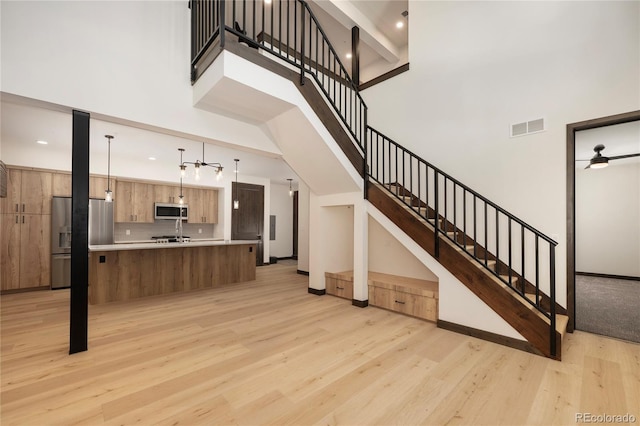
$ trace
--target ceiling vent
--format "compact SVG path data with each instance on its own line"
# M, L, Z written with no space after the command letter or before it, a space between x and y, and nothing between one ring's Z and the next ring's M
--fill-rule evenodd
M545 130L545 123L543 118L537 119L525 122L513 124L510 126L511 130L510 135L512 137L524 136L529 134L541 132Z

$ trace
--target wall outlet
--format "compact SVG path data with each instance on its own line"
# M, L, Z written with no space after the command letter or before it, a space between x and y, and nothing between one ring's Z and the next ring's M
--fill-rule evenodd
M202 234L202 230L200 227L198 230L199 235L200 234Z
M131 233L130 229L126 229L125 232L126 235L130 235Z

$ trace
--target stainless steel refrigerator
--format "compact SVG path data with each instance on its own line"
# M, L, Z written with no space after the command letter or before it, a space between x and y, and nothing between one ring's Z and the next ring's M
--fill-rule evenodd
M51 289L70 288L71 278L71 242L72 216L71 197L53 197L52 202L51 251L52 256L51 263ZM89 228L88 233L89 245L112 244L114 228L113 213L113 203L108 203L101 199L90 199L89 208Z

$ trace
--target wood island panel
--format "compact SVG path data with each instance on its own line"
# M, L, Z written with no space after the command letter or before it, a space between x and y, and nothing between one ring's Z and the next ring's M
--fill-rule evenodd
M89 299L91 304L98 304L199 289L214 288L229 284L256 280L256 251L255 244L238 245L225 245L155 249L100 251L92 251L90 258L89 285ZM104 263L99 262L104 255Z

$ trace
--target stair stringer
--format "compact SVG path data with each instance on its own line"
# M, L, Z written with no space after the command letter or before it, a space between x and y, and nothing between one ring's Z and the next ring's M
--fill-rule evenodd
M481 330L519 340L526 341L524 337L486 304L470 291L466 286L392 221L372 204L367 202L367 210L369 217L377 222L399 242L418 260L438 277L439 287L439 294L438 319L456 324Z
M552 354L550 345L551 333L548 319L523 300L509 287L475 262L457 246L440 236L440 249L439 262L481 300L522 335L529 344L528 349L547 357L560 360L561 356L561 333L556 330L552 335L555 340L556 352ZM435 237L432 224L427 222L385 190L380 185L369 182L368 187L368 200L409 236L428 254L435 256Z

